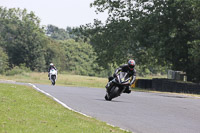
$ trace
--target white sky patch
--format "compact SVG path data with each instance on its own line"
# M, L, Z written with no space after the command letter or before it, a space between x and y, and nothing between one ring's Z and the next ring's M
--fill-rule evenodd
M60 28L64 28L64 30L67 26L74 27L75 27L89 23L93 23L94 18L95 19L100 19L104 24L107 17L108 16L106 12L97 14L95 12L95 8L90 8L90 3L94 2L92 0L45 0L0 0L0 5L1 7L12 8L18 8L22 9L27 8L28 12L33 11L37 17L38 16L41 20L41 25L46 25L51 24Z

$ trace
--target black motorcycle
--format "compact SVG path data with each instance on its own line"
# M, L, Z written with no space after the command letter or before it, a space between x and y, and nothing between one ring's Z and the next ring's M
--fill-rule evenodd
M108 93L108 90L105 96L105 100L111 101L112 99L117 97L121 95L121 92L122 94L125 90L127 86L130 86L130 76L129 78L128 73L124 72L120 72L115 78L111 77L109 79L109 83L112 79L113 86L112 84L112 87Z

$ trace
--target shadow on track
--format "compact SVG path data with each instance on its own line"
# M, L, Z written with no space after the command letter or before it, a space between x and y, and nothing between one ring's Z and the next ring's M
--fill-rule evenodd
M108 101L104 99L93 99L95 100L107 102L111 102L122 103L132 103L130 102L124 101L114 100Z

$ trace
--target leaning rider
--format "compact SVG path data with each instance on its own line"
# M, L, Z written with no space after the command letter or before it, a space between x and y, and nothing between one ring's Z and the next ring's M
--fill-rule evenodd
M57 70L53 63L50 63L50 65L48 69L48 73L49 81L50 79L49 74L50 76L50 70L53 69Z
M131 82L130 80L129 86L127 86L124 92L125 93L131 93L131 87L130 87L134 82L136 78L136 70L134 69L135 65L135 61L134 60L130 60L129 59L128 64L123 65L116 69L114 75L113 73L113 77L116 77L117 75L120 71L123 72L127 72L129 77L131 77ZM107 92L109 92L113 85L112 79L106 86Z

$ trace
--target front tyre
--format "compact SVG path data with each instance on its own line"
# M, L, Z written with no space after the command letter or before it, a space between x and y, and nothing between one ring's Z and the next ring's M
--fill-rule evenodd
M113 99L108 98L108 94L105 95L105 100L110 101Z
M111 90L109 95L109 99L112 99L119 96L120 95L119 91L119 87L117 87L113 86Z
M105 100L110 101L114 98L119 96L120 95L119 91L119 87L113 86L111 89L111 91L105 95Z
M52 85L55 85L55 78L54 74L51 78L52 82Z
M55 80L53 80L52 85L55 85Z

